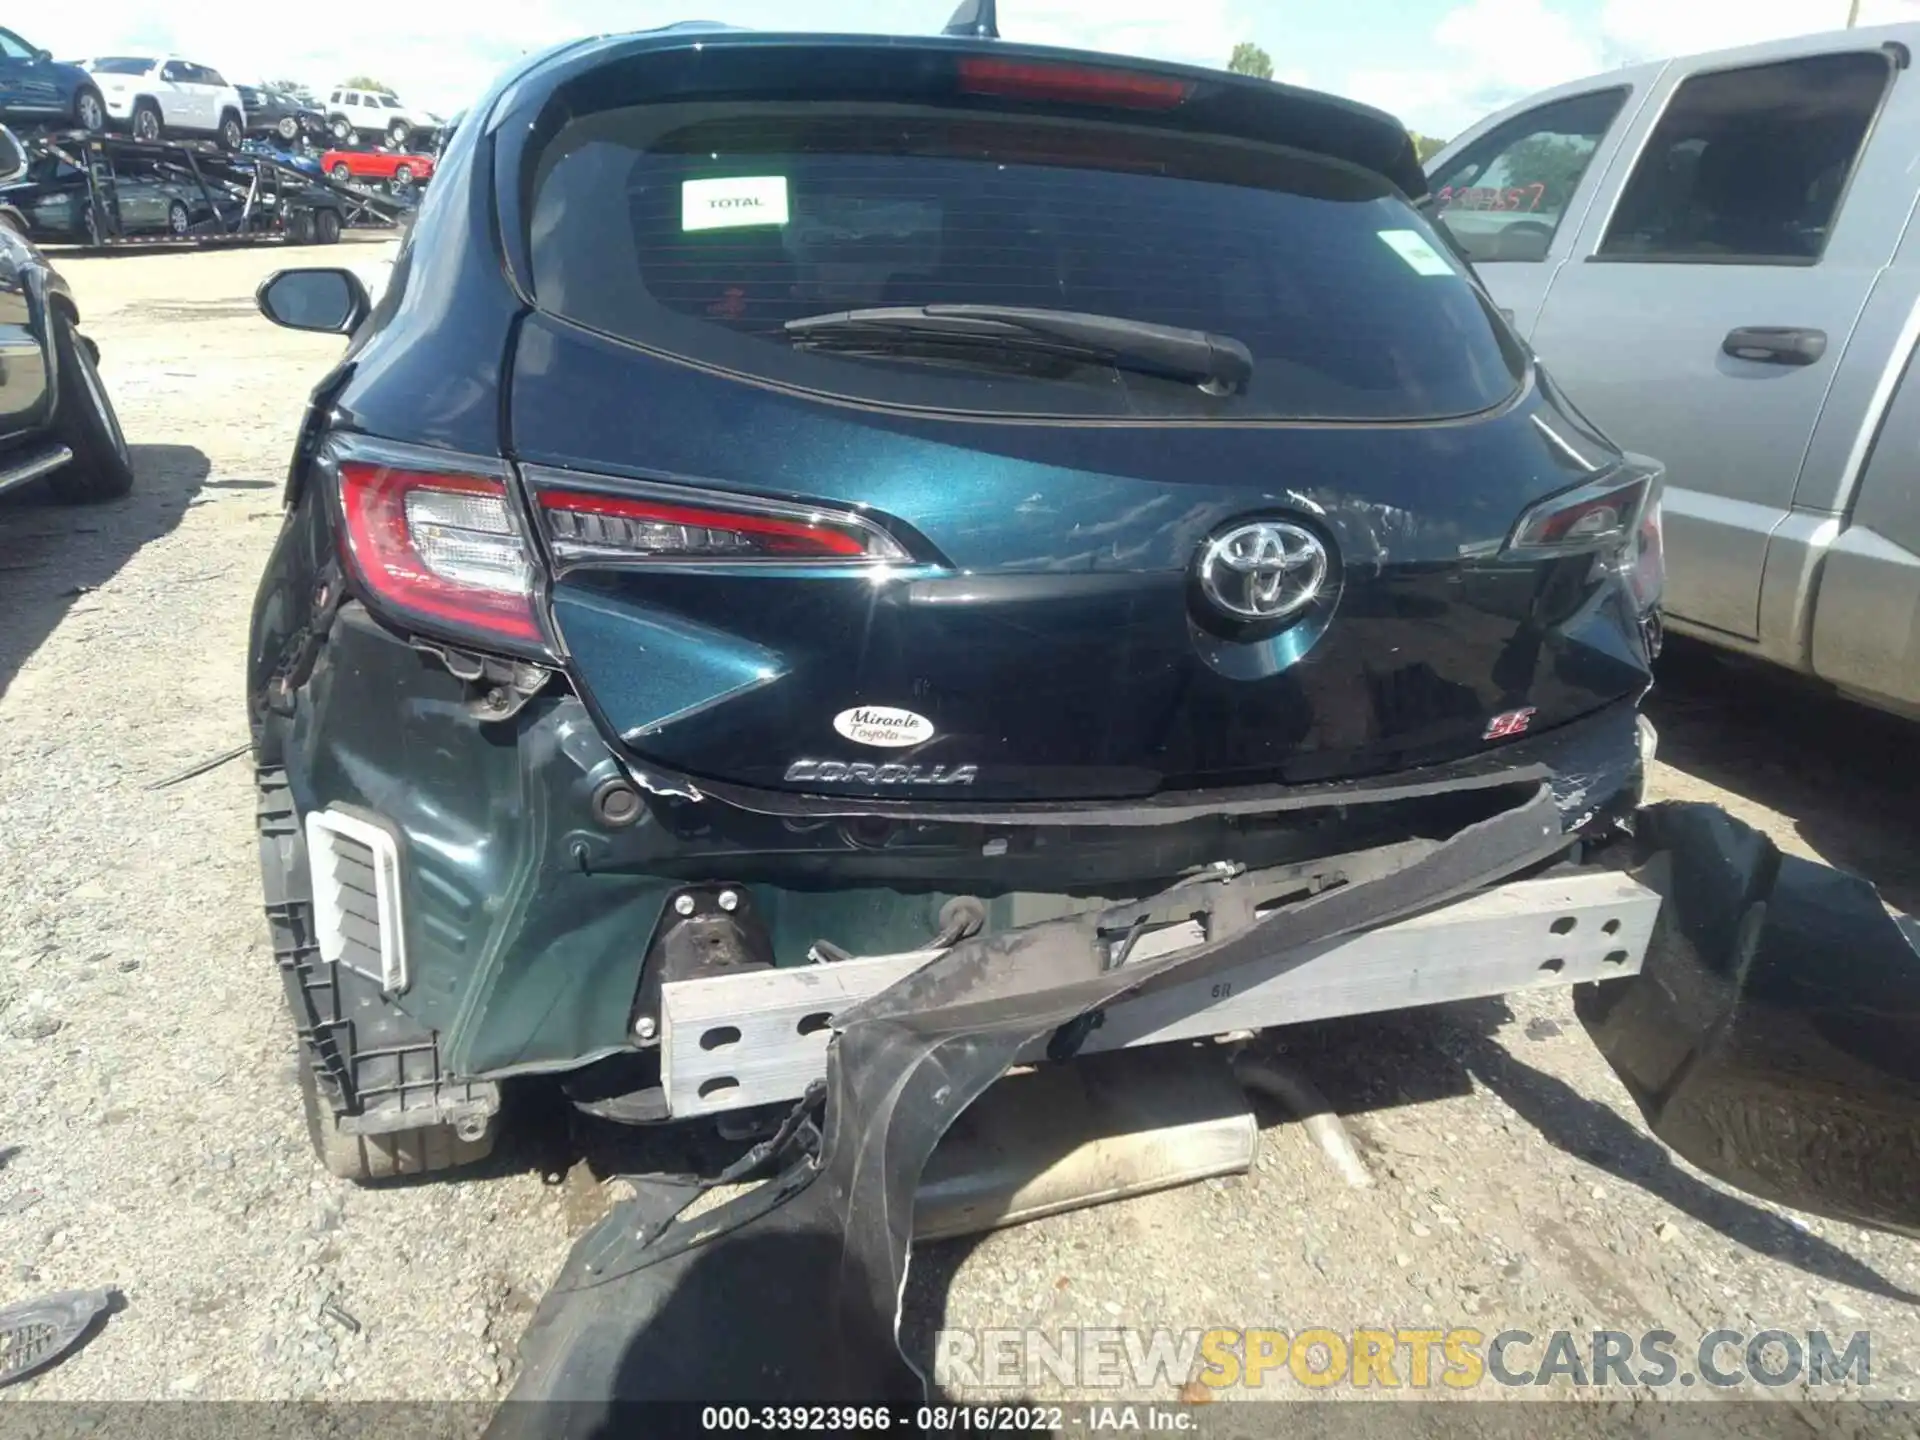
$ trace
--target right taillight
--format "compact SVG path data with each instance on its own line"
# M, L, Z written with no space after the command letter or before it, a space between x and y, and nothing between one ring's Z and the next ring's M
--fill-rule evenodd
M415 455L344 446L328 456L337 479L347 558L375 606L391 619L482 642L501 641L517 648L545 644L534 603L535 566L517 517L504 470L497 461L478 461L469 466L425 452Z
M1658 608L1664 591L1664 550L1661 499L1657 487L1643 508L1641 519L1625 572L1626 581L1640 613L1645 616Z
M1635 535L1655 477L1650 473L1636 472L1626 478L1612 477L1551 496L1523 513L1506 546L1508 552L1527 555L1573 554L1618 548Z
M1515 559L1532 560L1588 555L1620 576L1641 615L1648 615L1658 607L1665 582L1660 493L1663 472L1657 464L1635 461L1603 478L1553 495L1529 508L1516 525L1502 553Z

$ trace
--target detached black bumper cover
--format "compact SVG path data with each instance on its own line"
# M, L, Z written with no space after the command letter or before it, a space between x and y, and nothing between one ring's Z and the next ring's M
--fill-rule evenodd
M1466 894L1564 850L1567 843L1551 789L1543 785L1527 801L1444 840L1408 846L1371 874L1257 917L1252 900L1260 875L1199 877L1179 886L1209 918L1209 943L1159 959L1110 969L1102 932L1127 928L1127 913L1096 913L966 942L836 1020L837 1037L829 1052L822 1152L734 1203L767 1210L706 1245L683 1246L738 1220L723 1209L662 1231L661 1219L691 1194L647 1193L620 1206L578 1246L522 1341L522 1373L511 1400L890 1401L910 1404L924 1398L923 1380L898 1351L896 1334L919 1176L943 1133L1028 1044L1117 999L1380 925ZM594 1434L596 1421L577 1411L510 1403L495 1421L495 1434ZM1164 896L1120 910L1150 910L1176 897Z
M925 1385L895 1343L919 1176L942 1134L1030 1042L1120 997L1390 922L1506 878L1565 847L1551 794L1544 786L1529 802L1259 918L1247 902L1259 876L1185 882L1210 919L1208 944L1150 962L1107 969L1102 929L1128 923L1128 907L963 944L836 1021L820 1149L742 1199L684 1225L667 1224L695 1188L650 1183L580 1242L523 1340L521 1378L492 1428L495 1436L618 1434L615 1404L659 1400L741 1403L920 1402ZM1655 1131L1702 1167L1785 1202L1895 1229L1920 1227L1920 967L1909 924L1886 914L1870 884L1782 856L1764 836L1710 806L1655 806L1637 814L1633 874L1663 894L1662 916L1640 977L1584 988L1576 1003L1601 1049L1620 1071Z

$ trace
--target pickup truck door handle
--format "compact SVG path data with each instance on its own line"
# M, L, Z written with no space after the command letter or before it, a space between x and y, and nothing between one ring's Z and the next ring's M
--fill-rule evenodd
M1729 332L1723 341L1722 352L1728 356L1754 362L1793 366L1808 366L1823 358L1827 344L1826 332L1818 329L1790 327L1751 326L1737 328Z

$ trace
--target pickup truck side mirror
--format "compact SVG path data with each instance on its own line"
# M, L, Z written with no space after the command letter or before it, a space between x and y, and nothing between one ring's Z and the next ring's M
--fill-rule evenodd
M51 52L44 49L39 49L33 52L30 63L39 64L49 63L52 58Z
M273 323L292 329L349 335L371 314L372 304L363 281L354 272L340 268L301 268L276 271L257 289L256 302L263 315Z

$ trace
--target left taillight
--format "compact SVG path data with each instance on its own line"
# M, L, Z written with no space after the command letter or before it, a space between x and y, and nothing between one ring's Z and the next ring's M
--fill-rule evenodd
M563 569L572 562L604 560L662 563L696 561L733 563L776 562L784 564L885 565L908 561L910 555L896 538L864 514L848 510L682 487L622 482L620 494L580 488L584 477L534 468L526 472L555 564Z
M337 484L347 558L377 608L391 619L480 642L501 641L517 648L545 644L535 605L536 561L521 527L504 470L497 461L480 461L464 467L454 462L347 449L330 457Z

